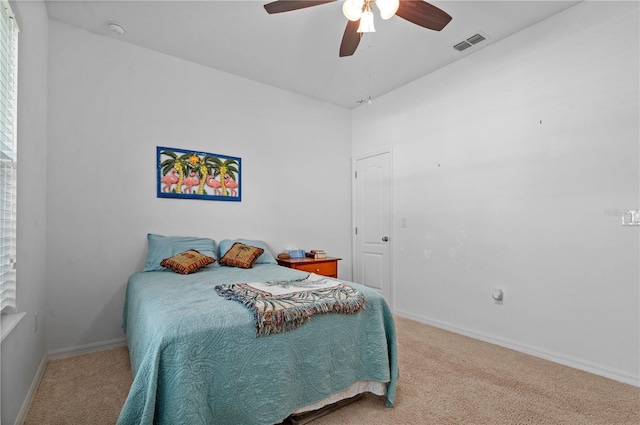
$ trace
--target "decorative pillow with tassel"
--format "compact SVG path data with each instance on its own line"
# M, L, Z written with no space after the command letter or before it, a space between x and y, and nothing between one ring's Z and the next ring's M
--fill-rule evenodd
M214 263L216 260L213 258L202 254L196 250L192 249L177 254L172 257L162 260L161 266L180 274L190 274L196 272L202 268Z
M246 245L239 242L235 242L219 261L220 265L225 265L242 268L251 268L256 260L264 251L262 248Z

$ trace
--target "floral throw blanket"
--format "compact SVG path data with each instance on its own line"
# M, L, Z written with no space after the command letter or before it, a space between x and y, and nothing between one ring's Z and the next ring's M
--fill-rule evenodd
M332 312L349 314L354 313L364 308L365 298L360 292L343 283L311 273L307 278L295 280L229 284L219 285L215 287L217 294L227 299L239 301L253 311L256 323L256 337L279 333L294 329L309 321L312 315Z

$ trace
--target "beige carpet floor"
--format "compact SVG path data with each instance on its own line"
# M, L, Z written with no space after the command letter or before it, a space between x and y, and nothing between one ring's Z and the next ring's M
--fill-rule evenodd
M369 395L353 404L314 421L313 425L345 424L350 425L378 424L409 425L421 424L438 425L484 424L489 425L513 424L622 425L640 425L640 388L624 384L402 318L396 318L400 359L400 375L395 408L385 408L383 398ZM29 425L64 425L115 424L132 381L126 346L94 353L49 361L25 423Z

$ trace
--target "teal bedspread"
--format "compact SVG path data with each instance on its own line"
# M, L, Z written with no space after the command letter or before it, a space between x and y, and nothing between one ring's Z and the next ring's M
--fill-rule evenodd
M214 287L219 284L291 279L303 277L306 273L270 264L257 264L251 270L228 267L210 267L195 274L182 276L171 272L147 272L133 274L128 283L124 312L124 323L134 380L117 425L142 424L221 424L277 424L298 408L316 402L348 388L356 381L367 380L388 382L386 406L393 407L398 371L395 327L388 305L376 291L358 284L347 283L363 293L366 298L365 309L355 314L315 314L309 322L294 330L261 338L255 338L255 324L252 312L238 302L227 300L217 295Z

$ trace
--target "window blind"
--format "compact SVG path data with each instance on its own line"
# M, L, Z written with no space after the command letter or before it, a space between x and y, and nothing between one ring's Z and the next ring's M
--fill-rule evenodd
M17 154L16 137L17 121L16 117L17 105L17 80L18 28L8 0L0 0L0 152L0 312L5 313L15 312L16 302L16 224Z

